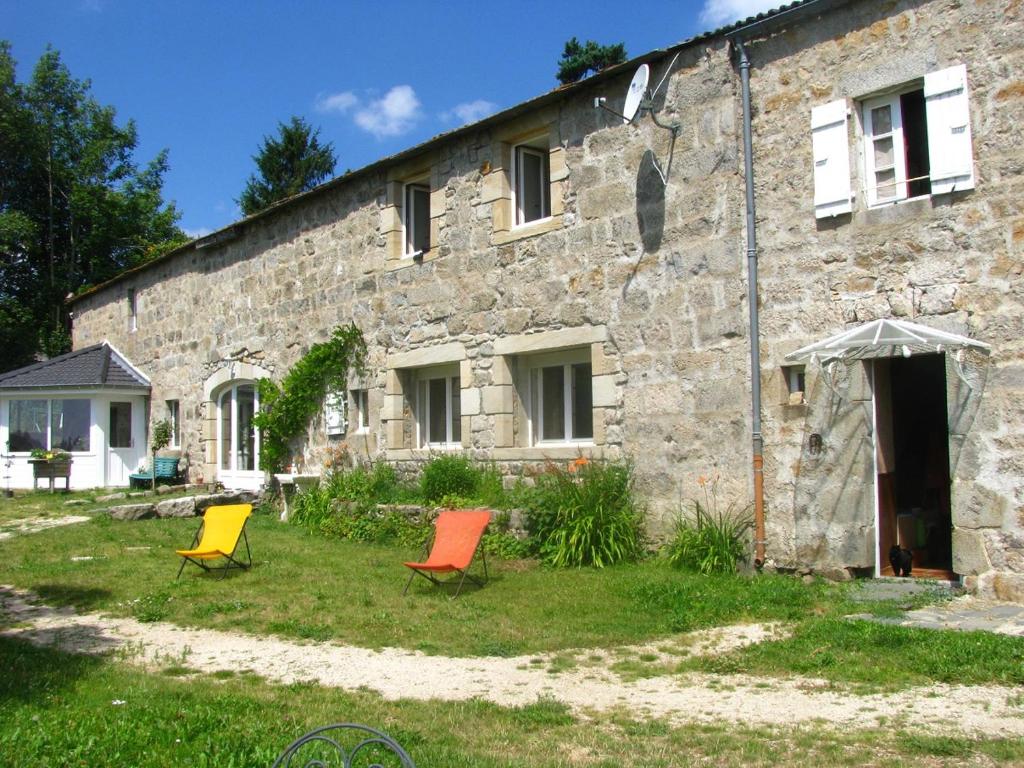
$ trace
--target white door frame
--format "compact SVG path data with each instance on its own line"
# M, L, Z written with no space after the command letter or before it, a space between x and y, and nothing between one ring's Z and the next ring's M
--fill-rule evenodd
M257 382L239 379L232 382L217 393L215 401L216 415L216 449L215 453L218 481L228 488L255 490L262 486L265 479L264 472L259 469L259 462L261 442L259 429L253 428L253 470L239 469L238 410L237 392L240 387L247 386L253 389L253 412L259 412L259 396ZM228 457L228 466L224 468L224 429L225 417L223 413L226 399L230 410L227 420L231 434L231 448Z

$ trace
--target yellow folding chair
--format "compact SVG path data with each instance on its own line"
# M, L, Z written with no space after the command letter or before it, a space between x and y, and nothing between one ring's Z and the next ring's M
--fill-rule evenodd
M221 578L225 577L229 568L238 568L245 569L251 567L251 555L245 531L245 525L252 512L252 504L212 506L206 510L202 523L194 538L190 549L176 551L183 559L176 578L179 578L187 562L191 562L206 571L221 570ZM244 541L248 563L244 563L234 557L239 543L239 538ZM215 568L207 564L210 561L224 559L223 565Z

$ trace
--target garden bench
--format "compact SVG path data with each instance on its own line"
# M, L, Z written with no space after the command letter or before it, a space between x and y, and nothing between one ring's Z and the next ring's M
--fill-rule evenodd
M138 484L152 484L154 481L154 469L155 471L155 481L167 481L173 483L177 480L178 474L178 458L172 457L156 457L153 468L142 472L129 475L129 484L131 488Z

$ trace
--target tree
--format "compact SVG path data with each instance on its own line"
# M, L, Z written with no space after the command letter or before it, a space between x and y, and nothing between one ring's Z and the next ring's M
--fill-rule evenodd
M309 190L331 177L334 172L336 160L332 143L321 144L319 140L319 128L315 130L301 118L293 116L288 124L279 123L277 139L266 135L258 153L252 157L257 166L257 172L250 177L238 202L244 214L248 216L258 212L281 200Z
M626 61L627 55L623 43L607 46L602 46L590 40L581 45L577 38L573 37L565 45L556 76L562 85L579 81L590 72L595 73L606 68Z
M28 83L17 83L10 43L0 40L0 344L12 352L0 358L0 371L30 363L40 351L52 355L68 350L70 342L65 296L89 285L102 282L187 240L176 224L179 215L174 205L164 203L161 194L163 176L167 169L166 150L140 170L133 158L138 138L133 121L118 127L114 108L100 105L90 94L91 83L74 79L55 50L47 49L38 62Z

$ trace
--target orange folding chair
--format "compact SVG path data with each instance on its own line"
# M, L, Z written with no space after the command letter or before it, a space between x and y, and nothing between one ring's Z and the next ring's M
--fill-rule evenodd
M191 562L206 571L215 570L206 563L212 560L224 560L223 564L216 569L221 571L221 578L226 577L227 570L231 567L245 569L251 567L251 554L245 532L245 525L252 512L252 504L210 506L205 512L202 525L195 535L190 549L176 551L183 559L176 578L180 576L187 562ZM234 556L241 538L245 543L247 562L243 563Z
M480 550L484 573L482 580L469 573L469 568L479 547L482 536L490 520L490 512L486 510L443 510L436 520L433 539L426 561L421 563L409 562L404 563L412 572L403 592L405 595L417 573L438 586L443 583L436 574L457 572L461 575L453 598L458 596L467 578L482 587L488 578L485 554Z

